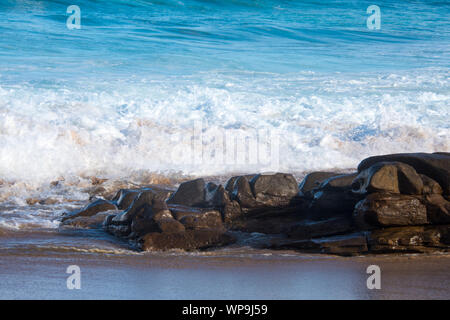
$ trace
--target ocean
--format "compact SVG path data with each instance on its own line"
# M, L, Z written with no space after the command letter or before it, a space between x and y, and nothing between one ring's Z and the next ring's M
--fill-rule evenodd
M49 240L59 227L61 214L86 204L91 197L113 194L118 188L156 183L174 185L191 177L206 176L221 182L233 174L275 171L294 173L299 180L308 172L316 170L354 170L361 160L372 155L402 152L450 152L450 1L356 1L182 0L116 0L78 1L0 0L0 234L3 249L10 254L38 248L51 252L72 247L74 251L122 250L123 246L95 232L87 234L91 244L79 243L76 237ZM375 11L367 10L372 4L379 7L379 26L369 20ZM73 17L79 8L79 26Z

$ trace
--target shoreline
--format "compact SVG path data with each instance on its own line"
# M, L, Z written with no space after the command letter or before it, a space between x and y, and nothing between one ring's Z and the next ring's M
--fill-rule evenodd
M368 256L347 258L319 255L301 256L260 256L256 258L204 256L166 253L135 255L113 255L73 253L69 254L51 255L44 252L36 256L4 255L0 252L0 280L2 284L0 291L0 299L187 299L194 300L220 299L254 300L277 299L447 299L450 295L450 280L447 275L450 264L450 255L436 255ZM379 265L382 270L382 290L369 290L366 286L367 276L366 267L374 264ZM66 267L77 264L81 270L81 290L67 290L66 285Z
M450 279L449 224L447 220L448 186L440 168L447 168L450 154L406 154L405 162L364 160L356 173L314 172L304 177L300 185L292 175L283 173L237 176L230 178L224 186L198 179L184 182L177 188L158 186L135 189L121 189L110 199L94 199L86 206L58 217L62 223L56 228L34 228L26 230L0 230L0 299L201 299L351 299L447 299L450 295ZM66 268L72 265L78 266L82 273L82 290L68 290ZM382 290L367 289L367 268L373 264L382 269ZM419 173L431 163L428 173L441 182ZM388 193L369 188L387 188Z

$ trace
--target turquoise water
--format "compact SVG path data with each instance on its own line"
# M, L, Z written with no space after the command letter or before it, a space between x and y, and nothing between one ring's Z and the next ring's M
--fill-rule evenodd
M141 77L196 74L200 72L260 72L291 73L308 71L323 72L363 72L449 66L450 14L450 1L377 1L223 1L75 1L81 10L81 30L66 29L67 9L74 1L27 1L3 0L0 6L0 31L3 37L0 46L2 80L8 82L25 81L50 82L54 80L72 81L78 78L105 79L134 76ZM381 30L369 30L366 25L367 7L375 3L381 8Z
M450 151L449 101L450 1L309 1L75 1L2 0L0 5L0 181L0 200L20 203L26 197L48 191L52 180L62 179L74 187L86 174L115 179L127 178L136 172L155 172L163 174L224 175L234 172L274 170L293 172L339 168L354 168L364 157L381 153L420 151ZM183 155L190 150L192 142L177 140L172 137L190 137L195 121L201 121L203 134L251 133L255 130L276 131L280 138L278 143L279 157L276 167L257 164L174 161L172 151L177 148ZM81 29L69 30L66 25L68 5L77 4L81 11ZM381 29L369 30L366 24L368 5L377 4L381 11ZM78 199L79 188L60 191L68 192ZM204 146L215 146L212 141L204 139ZM263 147L266 142L259 139L258 146Z

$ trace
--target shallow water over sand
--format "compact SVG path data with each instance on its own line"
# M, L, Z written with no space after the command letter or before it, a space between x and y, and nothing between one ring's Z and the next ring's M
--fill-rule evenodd
M369 256L346 258L322 255L307 255L289 251L260 250L248 248L231 248L195 253L172 252L158 253L138 253L128 250L125 243L118 242L108 236L101 237L94 232L56 232L15 232L0 236L0 299L200 299L416 299L450 299L450 279L448 272L450 265L450 255ZM78 265L81 269L81 290L67 290L66 285L66 268L70 265ZM373 264L380 266L382 288L378 290L368 290L366 268Z

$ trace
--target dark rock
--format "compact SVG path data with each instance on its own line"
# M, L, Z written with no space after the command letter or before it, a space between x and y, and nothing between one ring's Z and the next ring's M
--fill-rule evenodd
M168 234L173 233L180 233L185 231L186 230L183 224L176 220L172 218L166 218L158 219L158 226L160 230L158 230L162 233Z
M167 190L165 191L149 189L145 190L140 192L138 196L134 200L127 210L120 214L116 216L113 220L113 222L120 223L129 223L133 218L139 210L141 210L144 206L148 206L156 208L163 210L167 210L168 208L165 202L167 198L172 192Z
M171 190L145 188L141 191L128 208L128 209L110 218L109 217L104 221L104 226L107 231L119 237L125 237L142 234L151 230L158 230L158 225L154 218L157 213L161 211L171 215L165 202L166 198L171 194Z
M351 232L353 229L352 219L345 217L337 217L329 219L317 221L305 220L292 225L286 233L289 238L302 239L307 239L328 236L337 235Z
M326 180L332 177L340 175L339 173L331 172L313 172L307 175L306 175L302 182L299 185L299 190L301 194L307 197L312 197L313 195L312 191L317 188L318 188L321 183Z
M236 179L233 190L231 195L231 199L237 201L242 208L256 208L263 205L257 202L251 189L250 183L246 177L243 176Z
M346 191L351 189L352 188L352 184L357 175L357 173L351 173L349 174L344 174L331 177L323 181L319 186L318 190L340 191Z
M214 183L210 182L206 184L203 179L198 179L182 183L178 189L167 201L168 204L202 208L210 208L223 209L230 201L228 193L222 185L217 185Z
M138 244L140 249L145 251L158 250L181 249L189 251L190 250L206 249L212 247L218 247L227 245L233 243L235 240L231 235L214 230L186 230L185 232L175 233L167 234L169 233L149 233L139 239Z
M255 176L250 180L250 184L254 195L257 197L259 196L264 198L265 196L270 197L284 197L289 199L297 195L298 191L297 181L295 179L291 174L279 173L274 174L259 174Z
M104 221L103 224L103 228L109 233L114 235L118 237L127 237L131 232L131 223L121 223L113 222L113 219L117 216L115 215L110 215L106 216Z
M450 225L442 225L438 226L420 226L400 227L380 229L370 232L368 236L368 242L370 253L404 253L408 252L413 253L432 252L438 250L448 250L448 246L450 237Z
M244 211L249 211L248 209L254 209L272 207L285 207L293 204L293 203L298 197L298 187L295 179L291 174L278 173L274 174L259 174L253 177L250 181L244 176L239 177L235 180L231 198L232 200L236 200Z
M309 218L313 220L321 220L343 215L350 217L357 202L361 199L361 195L354 194L351 190L352 182L356 175L357 174L346 174L329 178L321 183L321 185L315 190L313 198L309 208Z
M166 209L162 209L149 205L145 205L138 210L132 220L131 225L131 231L133 237L138 237L151 232L166 232L170 233L175 232L180 232L184 231L184 227L178 221L174 219L170 211Z
M255 175L256 177L256 174L248 174L250 175L235 176L231 177L226 183L225 186L225 190L230 193L234 190L234 184L238 178L242 177L246 178L249 182Z
M233 230L237 230L245 232L254 232L268 234L285 234L293 224L298 223L299 220L304 219L296 207L288 207L283 209L269 208L263 211L246 213L233 221L228 227Z
M450 224L450 202L445 199L442 195L436 194L430 194L424 196L424 202L427 208L428 220L433 224Z
M188 181L180 187L167 202L169 206L171 206L176 211L176 206L183 207L205 208L217 210L221 212L223 220L227 223L231 223L234 218L238 217L241 213L241 208L239 204L236 200L231 200L228 191L221 185L217 185L211 182L204 184L204 181L200 180ZM189 192L197 194L192 197L196 199L192 202L184 197L191 193ZM188 191L192 186L192 190Z
M206 183L205 192L204 191L205 196L204 203L202 207L211 208L222 208L229 203L230 199L228 193L224 188L222 185L217 185L211 182L210 181L207 185Z
M103 222L107 216L109 216L114 213L110 211L107 212L100 212L92 216L79 216L69 219L68 219L63 222L62 221L62 226L67 227L71 227L79 229L101 229L102 227Z
M113 201L115 201L119 209L124 210L128 208L139 194L141 191L138 189L120 189L118 193L114 196Z
M147 189L139 194L127 210L113 217L107 217L104 224L107 231L121 237L125 237L133 241L143 250L150 250L154 249L161 250L178 248L188 250L199 249L228 243L233 239L229 236L224 234L226 230L223 224L221 213L217 210L184 206L170 203L167 199L168 193L163 193L158 190ZM206 185L211 196L211 203L216 202L217 198L213 195L219 190L219 186ZM185 189L175 197L175 202L184 202L186 194ZM201 202L196 200L195 204L209 202L204 197Z
M225 206L223 212L224 221L230 229L248 232L255 232L272 234L285 232L290 225L298 220L300 210L304 205L303 201L298 195L298 188L296 180L292 175L280 173L274 174L254 175L250 182L246 176L237 177L234 181L233 188L230 199Z
M242 216L242 212L241 207L237 201L229 199L226 203L222 210L222 214L225 224L231 226L235 220Z
M356 226L362 229L369 229L388 226L422 225L423 224L428 224L426 208L417 197L415 197L406 195L375 193L368 195L365 199L361 201L355 206L354 215L354 219Z
M434 180L425 175L421 174L420 175L420 176L423 182L423 194L442 194L443 192L442 187Z
M374 164L380 162L389 162L396 161L408 164L414 168L417 173L426 175L439 183L446 195L450 195L450 153L404 153L402 154L394 154L370 157L361 162L358 167L358 173L370 167Z
M103 212L111 210L117 210L116 206L111 202L107 200L99 199L84 207L84 208L67 213L63 216L62 221L63 222L67 220L68 219L72 219L77 217L86 216L91 216L95 215L100 212Z
M367 253L368 249L366 235L363 233L355 233L351 234L308 240L275 240L272 244L272 249L295 249L302 252L332 254L346 256L352 256Z
M406 164L399 162L379 162L374 164L370 167L360 172L353 182L352 187L354 193L364 194L376 192L385 192L407 194L421 194L423 190L423 183L422 179L412 167Z
M193 180L181 183L176 192L171 195L167 202L169 204L176 204L194 207L201 207L205 205L205 181L201 178L199 179Z
M223 223L221 214L219 211L210 209L194 208L182 206L174 205L168 205L175 219L181 222L182 226L183 224L186 229L194 230L207 229L212 229L226 231Z

